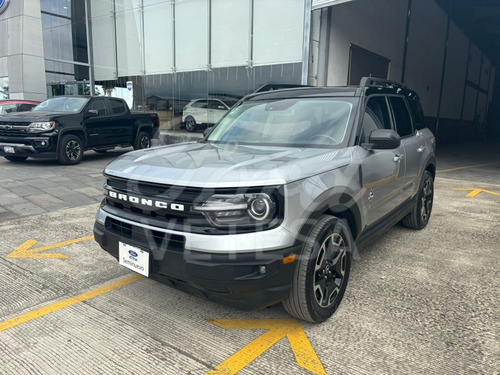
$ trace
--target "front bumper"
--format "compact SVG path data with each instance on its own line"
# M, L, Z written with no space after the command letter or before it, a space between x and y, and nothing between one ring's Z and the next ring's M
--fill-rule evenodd
M56 153L57 142L51 137L25 137L27 138L14 139L0 138L0 156L17 156L43 158L51 158L55 157ZM15 150L12 152L5 152L6 148Z
M288 262L291 255L299 255L300 245L287 246L282 248L264 251L257 249L251 252L203 252L185 249L186 239L184 235L170 234L148 229L143 226L126 225L119 228L114 224L109 224L107 219L105 226L97 221L94 227L95 239L105 251L118 258L120 241L150 252L149 276L154 279L177 289L233 307L245 310L259 309L279 302L288 296L295 270L296 262ZM221 237L206 235L207 241L212 237ZM254 236L260 236L257 231Z

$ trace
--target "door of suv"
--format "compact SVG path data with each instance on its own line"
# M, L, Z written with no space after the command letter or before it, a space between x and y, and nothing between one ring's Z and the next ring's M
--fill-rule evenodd
M367 210L366 216L368 225L373 224L399 206L404 199L402 195L403 179L405 174L404 151L403 144L399 147L391 150L373 150L360 147L359 152L362 174L363 201ZM363 118L359 144L368 143L371 132L378 129L393 129L391 118L386 97L384 96L373 96L368 100Z
M405 157L404 161L405 165L405 174L403 178L403 189L402 193L404 199L408 199L414 195L418 188L420 171L422 164L423 151L425 150L425 141L420 132L414 130L412 118L405 98L400 96L390 96L389 100L394 118L396 129L401 138L402 147L404 147Z

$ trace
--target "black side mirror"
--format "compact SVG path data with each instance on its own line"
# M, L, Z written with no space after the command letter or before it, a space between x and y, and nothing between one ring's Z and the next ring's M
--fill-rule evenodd
M93 109L89 109L86 113L86 116L89 117L99 116L99 114L98 110Z
M401 139L398 133L393 130L385 129L379 129L371 132L369 139L369 143L360 145L366 149L378 150L387 149L395 149L399 147L401 143Z

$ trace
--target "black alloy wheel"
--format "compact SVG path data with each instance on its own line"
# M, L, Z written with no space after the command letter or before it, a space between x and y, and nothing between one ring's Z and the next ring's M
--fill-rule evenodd
M347 286L350 270L353 250L355 245L348 225L343 219L328 215L323 215L312 229L305 241L299 258L291 288L290 295L283 302L283 306L288 313L296 318L315 323L323 322L333 315L341 302Z
M407 216L402 219L401 223L406 227L419 230L425 228L429 221L431 214L433 205L434 189L433 185L434 181L432 174L426 170L423 174L418 194L416 198L415 204L411 212Z
M138 134L135 145L134 144L134 149L138 150L139 149L143 149L152 147L151 146L151 138L149 134L149 133L143 131Z
M185 127L188 132L195 132L197 129L197 125L195 119L192 117L190 116L186 118L185 123Z
M80 138L73 134L69 134L62 137L60 144L58 156L58 161L62 164L68 165L77 164L82 160L84 151L83 144Z

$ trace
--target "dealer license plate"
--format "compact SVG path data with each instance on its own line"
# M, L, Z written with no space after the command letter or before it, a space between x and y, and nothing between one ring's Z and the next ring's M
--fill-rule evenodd
M149 252L143 250L125 243L119 242L119 264L120 264L134 271L147 277L149 276Z
M11 146L4 146L4 151L6 154L9 153L15 153L15 148Z

